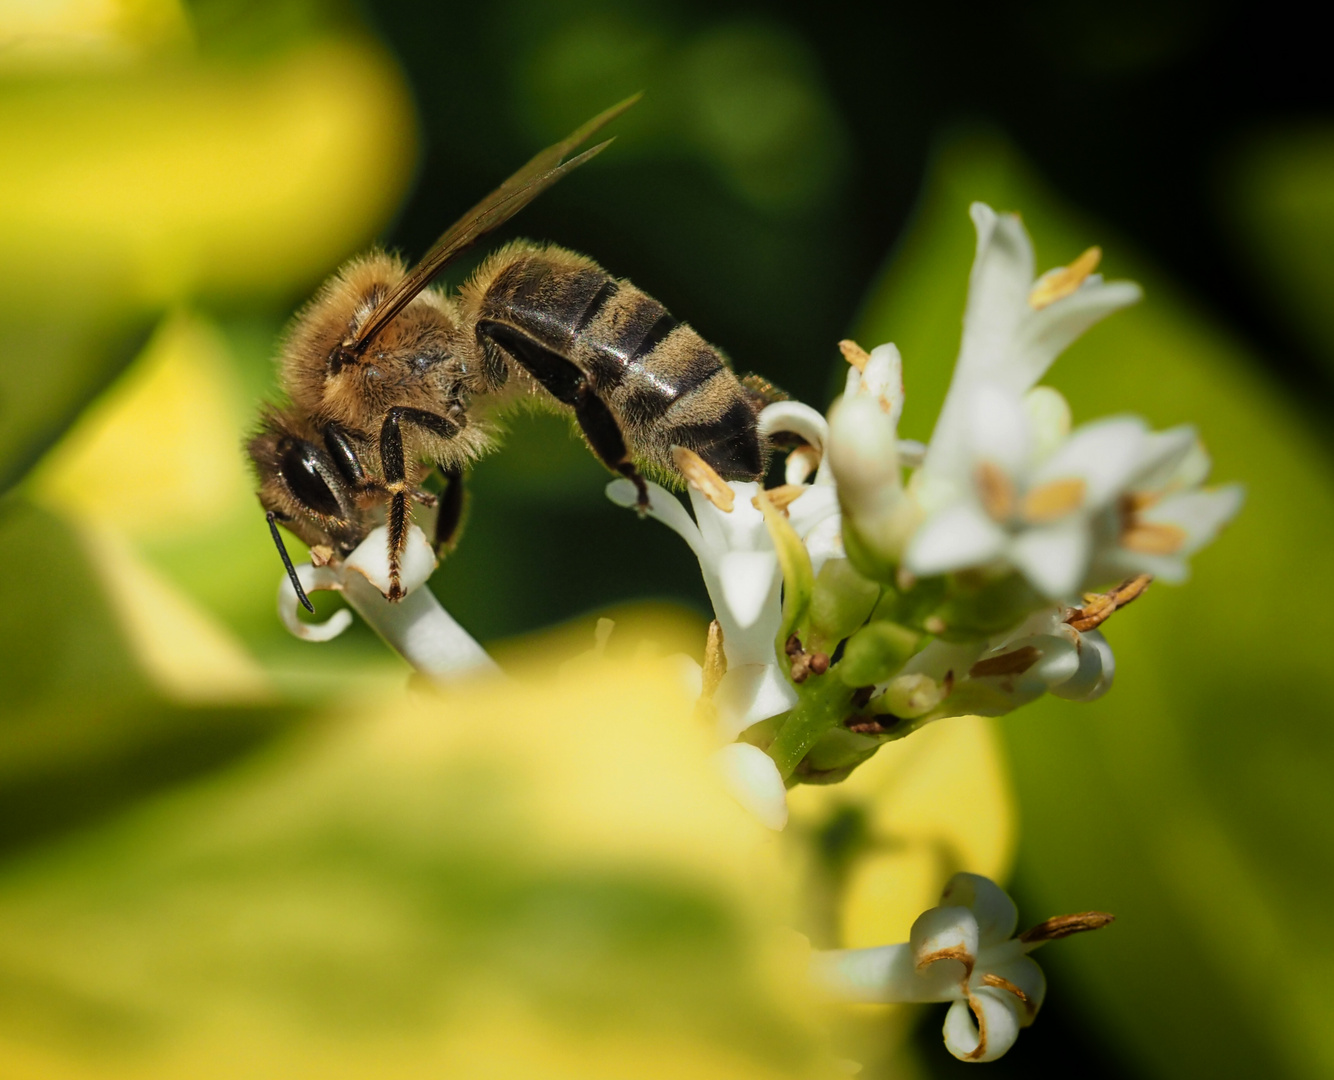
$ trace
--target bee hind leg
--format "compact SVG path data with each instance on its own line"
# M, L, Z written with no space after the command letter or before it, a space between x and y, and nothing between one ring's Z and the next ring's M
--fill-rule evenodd
M612 470L618 472L634 484L637 492L636 508L642 518L649 508L649 495L646 482L630 457L621 431L609 408L586 383L579 387L574 404L575 417L582 431L596 455Z
M401 406L396 406L388 411L382 424L379 440L379 447L385 486L390 498L388 518L390 601L400 600L405 594L401 585L401 558L406 542L409 517L408 504L413 494L406 481L406 465L402 435L403 425L412 425L443 438L453 438L461 426L451 419L429 411Z

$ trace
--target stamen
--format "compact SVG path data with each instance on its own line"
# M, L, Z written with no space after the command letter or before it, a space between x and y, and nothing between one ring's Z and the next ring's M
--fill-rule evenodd
M712 698L726 671L727 665L723 646L724 642L723 633L720 623L715 619L709 624L703 668L702 699L707 700Z
M1084 607L1070 609L1065 620L1074 629L1082 633L1095 628L1103 623L1116 611L1132 602L1144 593L1152 582L1152 575L1141 574L1124 581L1112 590L1101 594L1086 594Z
M917 970L922 971L931 964L941 960L951 959L960 961L965 966L965 980L971 976L975 961L974 957L964 945L956 945L930 953L918 960L916 966Z
M1184 529L1171 524L1146 522L1131 520L1120 536L1120 545L1130 550L1146 554L1167 555L1176 553L1183 547L1188 537Z
M309 550L309 554L312 565L319 567L327 565L333 558L333 548L327 545L314 545Z
M699 491L716 507L726 513L732 512L735 499L735 493L709 464L695 452L684 447L672 446L672 452L675 465L692 487Z
M821 452L813 446L808 444L804 444L795 448L789 455L785 462L784 471L785 480L790 484L801 484L806 482L812 474L816 472L821 462Z
M1008 521L1012 515L1015 503L1015 492L1013 484L1005 472L993 463L984 461L977 466L974 472L974 483L985 511L993 520L1002 523Z
M1030 292L1029 303L1032 308L1039 310L1074 293L1099 264L1102 252L1100 247L1095 246L1088 249L1068 266L1052 270L1042 276Z
M1077 477L1052 481L1041 485L1026 493L1021 504L1021 515L1031 524L1045 524L1059 519L1077 508L1082 504L1087 488L1085 481Z
M984 985L1002 989L1014 995L1026 1006L1026 1010L1031 1014L1035 1011L1032 1001L1026 993L1013 982L1000 976L990 973L985 973L981 980Z
M1026 944L1034 946L1078 933L1096 930L1106 926L1115 920L1115 916L1105 912L1092 911L1069 915L1053 917L1019 934L1017 939Z
M1033 646L1025 646L1011 652L980 660L972 665L969 671L969 677L976 678L1023 674L1041 658L1041 651Z
M808 490L807 486L800 484L785 484L780 486L766 490L764 494L775 509L786 512L788 506ZM761 509L758 495L751 500L756 509Z
M860 372L864 370L870 359L870 354L854 341L846 339L839 342L839 348L845 360Z

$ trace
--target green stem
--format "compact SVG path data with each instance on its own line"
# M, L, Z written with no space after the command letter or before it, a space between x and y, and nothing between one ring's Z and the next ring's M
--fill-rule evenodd
M821 676L812 676L799 687L800 701L789 714L767 751L774 760L784 780L788 779L809 750L826 730L842 722L850 710L853 690L831 673Z

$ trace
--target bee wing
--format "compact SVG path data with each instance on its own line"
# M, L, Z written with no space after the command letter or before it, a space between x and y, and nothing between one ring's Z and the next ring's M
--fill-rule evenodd
M539 153L447 229L426 254L383 299L344 347L354 351L360 350L454 259L487 233L497 228L569 172L590 160L610 144L609 139L568 160L562 160L592 135L637 102L641 95L636 94L591 119L566 138Z

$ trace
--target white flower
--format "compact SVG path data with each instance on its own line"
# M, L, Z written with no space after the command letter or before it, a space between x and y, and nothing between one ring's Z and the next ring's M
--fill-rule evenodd
M382 638L420 672L440 682L483 671L496 670L496 664L472 637L447 613L431 591L423 586L438 566L433 549L419 528L412 524L401 560L401 584L407 595L400 601L390 603L387 531L384 525L374 530L344 561L317 566L307 562L293 567L305 593L330 590L341 591L348 602ZM341 634L352 622L351 612L342 608L323 623L303 622L298 615L299 599L290 579L284 575L279 584L278 609L281 620L296 637L315 642L327 641Z
M1188 574L1187 558L1214 539L1218 532L1239 510L1244 497L1240 485L1232 484L1207 491L1201 487L1210 470L1210 460L1191 426L1183 426L1149 436L1120 499L1104 518L1095 560L1094 577L1102 581L1144 572L1168 582L1182 582Z
M929 514L908 543L903 564L919 577L993 564L1017 568L1042 595L1055 599L1074 597L1085 582L1093 555L1096 517L1119 500L1143 459L1151 437L1143 421L1135 417L1111 417L1085 425L1063 439L1059 437L1063 402L1055 392L1041 387L1022 397L997 385L981 384L968 396L967 432L947 458L948 465L931 469L931 450L913 485Z
M928 715L933 719L961 715L1002 716L1048 693L1071 700L1086 702L1101 696L1110 688L1116 667L1109 643L1097 629L1077 630L1070 621L1078 610L1055 604L1035 613L1010 630L981 642L951 643L936 639L907 661L899 674L876 691L884 694L883 704L890 714L909 720Z
M817 952L812 959L812 977L826 991L842 1000L867 1003L952 1002L943 1027L946 1046L955 1057L967 1061L991 1061L1003 1055L1015 1041L1020 1029L1032 1023L1046 994L1045 977L1036 963L1026 955L1047 941L1107 925L1113 917L1097 911L1052 919L1016 937L1017 909L1006 893L986 877L959 872L945 885L940 906L925 911L914 923L907 943L864 949Z
M755 723L791 709L798 698L779 666L775 641L781 622L781 579L777 554L760 510L752 503L761 486L750 482L717 482L723 489L705 492L693 484L689 490L695 520L671 493L650 482L648 514L672 529L686 541L699 561L704 582L722 631L727 669L713 697L718 709L720 738L727 743ZM619 479L610 483L606 492L612 501L627 508L636 505L637 493L631 481Z
M1096 321L1139 300L1142 294L1138 285L1130 282L1105 283L1094 271L1101 252L1092 248L1070 266L1051 271L1034 281L1035 259L1031 242L1017 214L998 215L984 204L974 203L969 210L977 231L977 248L971 273L960 350L947 397L926 452L926 470L956 475L967 452L968 432L973 413L969 400L976 385L987 384L1018 397L1034 386L1062 351Z

